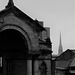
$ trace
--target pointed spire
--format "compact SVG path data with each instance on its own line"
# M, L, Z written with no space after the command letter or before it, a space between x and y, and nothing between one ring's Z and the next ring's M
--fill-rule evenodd
M14 4L13 0L9 0L8 5L7 4L6 8L11 8L9 7L14 6Z
M60 39L59 43L58 54L59 55L63 53L63 50L61 38L61 32L60 35Z
M62 44L61 37L61 31L60 34L60 46Z

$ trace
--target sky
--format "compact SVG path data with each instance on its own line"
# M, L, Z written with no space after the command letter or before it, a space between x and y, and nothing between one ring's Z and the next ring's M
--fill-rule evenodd
M16 7L17 7L32 18L33 19L37 18L39 21L43 21L44 22L44 26L46 27L50 27L50 37L52 44L52 48L53 54L57 54L58 52L59 41L60 35L60 31L61 33L61 37L62 41L63 51L67 50L68 49L75 49L75 1L73 0L13 0ZM0 0L0 10L3 10L7 4L8 2L8 0Z

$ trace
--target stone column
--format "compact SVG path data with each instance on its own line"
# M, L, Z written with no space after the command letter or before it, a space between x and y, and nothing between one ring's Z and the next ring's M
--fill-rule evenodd
M32 60L27 60L27 75L32 75Z
M38 60L35 60L34 63L34 75L39 75L39 67Z
M3 75L7 75L7 66L6 68L7 64L7 63L4 56L3 55L2 62L3 66L2 64L3 70Z

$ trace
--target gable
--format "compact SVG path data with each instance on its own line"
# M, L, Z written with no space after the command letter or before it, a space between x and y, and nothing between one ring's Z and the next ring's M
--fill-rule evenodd
M26 32L24 33L26 35L29 37L30 43L31 43L33 50L37 50L38 49L38 45L39 45L38 38L39 36L38 36L38 33L36 32L36 29L34 28L26 22L25 21L15 16L15 14L14 13L11 13L7 15L2 18L0 18L0 21L1 21L1 19L3 19L4 21L3 23L0 23L0 28L5 28L3 30L5 30L5 29L12 29L12 28L14 29L15 28L17 27L17 29L22 29L23 31ZM26 34L25 33L26 33Z
M35 21L27 15L20 10L15 6L12 6L12 7L4 9L5 10L0 11L0 18L1 18L11 13L14 13L15 16L19 18L28 23L30 24L28 25L31 25L34 29L35 27L36 31L40 32L46 29L42 27L39 23Z
M0 19L0 23L2 19L3 21L4 19L4 23L5 25L9 24L16 25L22 28L27 31L27 29L30 30L30 29L35 30L34 28L25 21L21 19L14 15L16 14L13 13L11 13L1 18Z
M74 67L75 65L75 54L70 64L69 65L69 66Z

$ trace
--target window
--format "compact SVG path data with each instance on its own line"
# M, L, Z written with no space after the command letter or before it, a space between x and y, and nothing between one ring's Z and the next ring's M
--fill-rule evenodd
M40 70L40 74L43 75L47 75L47 70L46 72L47 67L45 62L43 61L39 68Z

